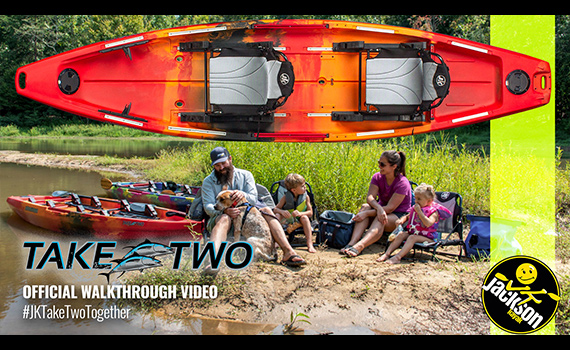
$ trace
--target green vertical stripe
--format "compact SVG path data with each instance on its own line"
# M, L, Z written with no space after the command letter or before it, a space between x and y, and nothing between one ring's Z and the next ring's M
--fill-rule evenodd
M492 220L491 233L492 265L514 253L510 248L520 245L523 255L531 256L542 261L554 270L555 256L555 117L554 83L555 49L555 15L492 15L491 20L491 45L535 57L549 62L553 72L552 77L553 91L550 103L546 106L519 114L498 119L491 122L491 216ZM516 220L521 224L513 231L514 237L505 237L504 225L499 225L500 219ZM538 334L554 334L554 322L553 321ZM497 328L492 329L492 333L500 333Z

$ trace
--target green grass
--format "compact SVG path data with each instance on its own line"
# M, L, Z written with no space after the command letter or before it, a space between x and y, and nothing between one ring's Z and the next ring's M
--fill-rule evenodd
M489 213L489 158L482 150L470 151L456 141L444 138L440 141L425 137L418 141L414 137L397 139L333 144L283 143L198 142L185 149L176 148L161 151L157 156L156 166L146 171L148 177L162 181L168 180L194 185L200 185L202 181L213 169L210 165L209 154L212 148L220 145L226 147L232 155L235 166L252 172L257 182L268 188L276 181L284 179L287 174L294 172L303 175L312 187L321 211L326 209L356 212L365 200L372 175L378 171L378 161L383 151L395 149L405 152L407 156L407 177L414 182L431 184L439 191L459 192L463 197L466 214L485 215Z
M79 124L72 123L68 124L62 125L36 126L30 128L26 128L18 127L14 125L0 126L0 137L89 137L119 138L132 137L167 137L165 136L151 133L135 129L109 124Z
M342 210L355 212L364 201L372 175L378 171L377 161L384 150L396 149L404 152L408 155L407 174L409 179L415 182L432 184L438 191L453 191L463 195L466 213L477 215L488 215L490 210L489 197L490 158L481 147L470 151L465 145L458 142L458 136L450 137L448 133L441 133L386 140L332 144L316 143L248 143L199 141L184 149L168 149L160 151L153 165L142 169L149 179L181 182L192 185L200 185L202 181L211 171L209 153L215 146L222 145L228 148L233 156L235 166L252 171L257 182L269 188L273 182L284 178L288 173L295 172L303 175L312 186L321 209ZM107 124L71 124L58 126L38 126L26 129L11 125L0 127L0 137L94 137L117 138L163 137L138 130Z

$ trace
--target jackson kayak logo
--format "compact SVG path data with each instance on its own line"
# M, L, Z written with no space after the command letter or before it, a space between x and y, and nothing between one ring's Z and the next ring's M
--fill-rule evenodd
M524 256L516 256L505 259L494 266L486 276L482 290L482 299L485 310L491 321L498 327L507 332L517 334L528 334L538 331L550 322L555 315L560 299L560 289L554 273L543 263L535 258Z
M447 80L445 76L443 75L438 75L436 78L436 82L437 86L442 87L446 85L447 84Z
M282 73L280 76L280 81L281 85L285 86L285 85L289 84L290 80L290 78L288 74L286 73Z

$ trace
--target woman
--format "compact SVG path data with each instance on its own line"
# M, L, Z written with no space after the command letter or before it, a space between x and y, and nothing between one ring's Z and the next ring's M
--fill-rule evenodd
M360 211L353 219L355 224L351 240L345 248L341 249L341 253L351 257L355 257L361 254L363 250L379 240L385 232L393 232L396 228L396 221L407 213L411 206L411 200L412 196L410 182L406 177L405 168L406 157L403 152L395 151L385 151L379 161L380 172L376 173L372 178L367 197L367 204L363 205ZM363 237L364 232L368 229L367 234Z

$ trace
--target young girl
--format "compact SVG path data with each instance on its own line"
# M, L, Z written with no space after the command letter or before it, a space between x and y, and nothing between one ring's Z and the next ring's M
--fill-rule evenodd
M402 226L408 221L407 231L401 232L390 245L387 251L381 257L377 259L377 262L386 262L390 264L398 264L404 256L406 256L416 243L429 242L434 242L436 235L439 221L444 220L452 215L448 209L434 202L435 196L435 191L431 185L422 184L415 189L416 205L410 209L409 213L401 218L395 223ZM391 254L405 241L404 245L398 254L390 258Z
M305 180L301 175L295 174L289 174L285 180L285 186L289 192L283 197L273 210L276 216L281 222L287 226L286 231L289 233L302 226L305 234L309 253L317 253L313 245L312 238L311 216L313 215L310 199L306 192L306 185Z

